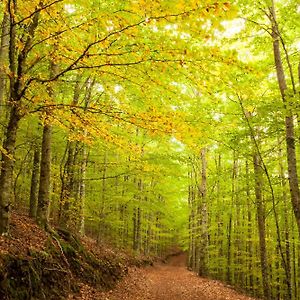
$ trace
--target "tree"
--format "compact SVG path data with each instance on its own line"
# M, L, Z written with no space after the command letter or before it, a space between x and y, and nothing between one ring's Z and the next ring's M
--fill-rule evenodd
M275 8L275 4L273 0L269 10L269 15L268 15L272 28L271 34L273 42L273 48L276 71L278 83L281 95L285 108L286 113L285 120L287 155L289 178L290 191L291 195L291 199L295 216L296 217L299 234L300 237L300 196L298 175L296 154L295 139L294 118L294 114L289 102L293 100L293 96L297 96L293 72L290 62L289 58L284 41L279 29L276 17ZM285 52L286 58L288 65L290 74L290 78L292 86L292 100L288 99L287 92L288 87L286 81L286 77L283 65L280 48L281 43Z

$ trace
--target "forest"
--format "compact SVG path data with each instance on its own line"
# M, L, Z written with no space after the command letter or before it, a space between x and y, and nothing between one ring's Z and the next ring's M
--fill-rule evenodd
M300 191L299 187L300 127L300 3L296 0L201 0L2 0L0 4L1 39L0 52L0 235L9 237L12 212L28 214L43 230L50 231L55 227L94 239L100 244L107 240L115 247L136 253L163 257L175 245L188 254L187 267L198 275L222 281L261 299L300 300Z

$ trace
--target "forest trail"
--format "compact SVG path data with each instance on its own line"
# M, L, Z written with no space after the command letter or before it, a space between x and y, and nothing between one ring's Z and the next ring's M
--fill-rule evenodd
M194 273L187 270L185 266L185 255L173 256L166 264L161 263L156 264L152 267L140 268L131 268L128 275L119 283L115 289L105 293L99 293L92 291L87 287L83 287L80 298L75 299L112 300L228 300L255 300L253 298L240 294L224 284L218 281L199 277Z

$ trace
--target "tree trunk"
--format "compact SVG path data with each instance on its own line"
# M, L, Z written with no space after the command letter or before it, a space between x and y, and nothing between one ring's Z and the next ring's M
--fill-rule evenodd
M17 104L19 102L18 93L18 80L15 76L11 76L9 81L10 85L10 100L9 105L10 109L10 113L2 148L0 183L0 234L8 234L9 230L10 209L12 204L12 186L14 163L14 156L17 133L20 117ZM14 21L12 16L9 16L9 66L11 74L15 74L16 70L15 41L15 27L11 25Z
M196 219L195 188L193 181L193 177L194 177L193 171L191 171L190 174L189 196L189 212L190 210L189 217L189 252L188 267L192 270L196 271L196 255L197 257L196 248Z
M39 15L38 11L32 18L32 22L25 28L27 35L24 46L17 56L16 49L16 27L14 18L16 11L16 2L14 1L11 5L11 14L9 14L9 20L7 21L9 30L9 38L5 41L9 41L9 50L8 55L10 76L9 85L9 98L8 105L10 109L6 131L6 135L3 144L3 153L1 161L0 188L0 234L4 234L8 233L9 227L9 213L12 202L12 181L14 165L14 157L16 140L18 127L21 116L20 110L23 93L23 83L24 69L26 65L26 61L34 34L38 25ZM2 36L2 38L6 38L6 36Z
M140 207L138 207L134 209L134 213L133 217L134 227L133 238L134 236L133 243L133 250L137 251L138 252L140 251L141 227L141 212Z
M107 186L106 177L108 166L108 157L107 150L105 150L103 160L102 180L102 186L100 203L99 208L98 217L99 215L98 227L97 238L97 242L100 242L103 238L105 234L106 227L105 223L106 205L106 200Z
M251 290L253 289L254 285L254 277L253 258L253 251L252 224L252 211L250 195L250 183L249 164L247 159L246 164L246 186L247 206L247 224L248 222L247 231L247 238L248 240L246 245L246 249L247 255L249 259L247 271L248 273L248 279L247 286L249 286Z
M79 231L81 235L85 235L85 222L84 211L85 203L86 185L85 181L86 179L87 159L87 152L86 145L82 145L82 155L81 160L82 158L80 171L81 173L79 187L79 196L80 208L79 215L80 213L79 220Z
M193 240L192 227L193 229L192 222L193 224L192 207L193 198L192 187L192 177L191 173L189 173L190 183L188 187L188 196L189 214L188 228L189 238L188 259L188 268L191 269L192 269L193 262Z
M233 238L234 244L234 252L233 265L235 266L239 266L234 268L234 284L242 288L243 283L242 278L242 273L243 271L241 267L242 265L242 241L241 237L243 236L241 221L241 208L242 206L241 199L238 195L239 193L238 178L239 166L239 162L237 158L235 160L235 169L236 179L237 177L235 184L235 195L233 201L235 209L235 216L233 216L234 222L233 226L234 230L234 240Z
M45 124L43 130L43 134L41 154L40 180L39 185L38 201L37 210L37 223L42 227L47 229L48 225L48 212L50 201L50 189L51 167L51 146L52 126L48 124Z
M74 204L75 199L74 194L74 174L75 154L75 150L76 142L70 141L67 145L67 160L64 167L64 173L61 194L61 209L59 222L61 227L67 228L74 225L71 221L72 217L71 218L72 211L71 213L71 208Z
M199 189L200 199L198 199L199 203L198 214L201 214L197 217L200 219L200 233L199 231L200 239L200 243L198 251L199 251L199 257L198 276L208 276L208 265L207 267L208 260L208 219L207 196L207 174L206 176L207 169L206 154L206 150L207 149L203 148L200 155L201 159L201 185Z
M266 243L265 220L265 209L263 201L262 188L262 168L258 154L254 154L253 157L254 170L255 184L255 194L256 198L257 216L259 234L260 256L261 266L262 280L264 297L267 299L270 299L269 269L268 263Z
M12 184L13 176L14 160L15 148L17 133L18 126L20 118L16 107L13 107L11 111L5 139L3 144L3 148L5 152L2 155L1 165L0 184L0 234L7 234L9 230L10 209L12 204Z
M34 151L33 163L32 170L31 184L30 195L30 205L29 216L35 219L36 217L37 210L38 194L39 172L40 162L40 151L39 146L36 145Z
M237 165L236 154L234 150L233 157L232 180L231 197L231 209L230 209L228 225L227 232L227 256L226 261L227 259L227 265L226 280L228 283L232 283L232 254L232 240L233 220L233 214L232 210L234 206L236 195L236 191L237 171Z
M218 253L217 254L220 258L224 258L224 227L223 229L224 221L224 217L223 213L224 205L224 197L221 182L223 169L222 171L222 155L218 153L218 156L216 160L216 168L218 176L217 183L217 203L219 203L215 220L216 223L217 221L216 240L216 245L218 249ZM218 277L216 278L225 281L225 275L224 268L220 262L217 266L217 271Z
M285 248L286 264L283 264L283 265L285 269L286 278L287 290L287 295L284 297L288 300L292 299L292 283L291 262L290 243L289 220L289 216L286 187L286 180L284 174L284 168L282 160L283 155L282 154L282 150L280 146L279 151L279 166L281 181L282 194L282 198L284 202L284 221L285 243Z
M7 64L8 66L9 59L8 61L10 34L9 36L10 28L10 22L9 15L5 10L4 14L1 29L1 35L0 56L0 115L1 117L4 111L5 99L8 80L8 77L5 70L5 65Z
M136 200L137 204L135 208L134 207L133 218L133 226L134 230L133 235L133 250L137 251L138 253L141 249L141 237L142 223L142 219L141 200L141 196L140 196L143 189L143 183L141 179L137 179L137 188L139 192L139 195L134 196Z
M272 25L273 50L278 83L281 95L286 111L285 123L287 155L288 166L289 182L291 198L293 209L297 224L299 237L300 237L300 198L299 183L297 171L297 165L295 144L294 123L294 117L292 112L287 101L286 96L287 84L280 51L280 35L276 18L275 10L274 5L274 1L272 1L272 7L270 7L270 20Z
M78 229L79 216L77 214L79 207L79 203L76 203L78 199L77 200L76 193L78 196L79 185L78 187L79 181L78 183L79 178L77 178L77 183L75 177L79 173L75 174L76 165L79 164L76 158L78 151L78 142L74 141L69 141L66 146L67 160L65 163L64 168L62 179L61 195L60 200L60 205L59 222L61 227L65 227L67 228L72 227ZM80 78L81 74L79 72L76 78L76 83L74 87L74 92L71 106L72 105L77 106L79 101L81 88L80 83ZM73 207L76 210L72 211Z
M51 156L52 134L52 125L48 123L48 119L47 116L48 112L46 110L46 116L44 122L42 142L41 155L40 176L39 187L38 200L37 211L37 215L36 219L38 224L43 228L48 229L49 217L50 194L51 174ZM52 61L50 61L49 70L49 75L51 79L57 72L57 65ZM53 88L50 86L48 89L49 98L53 98L55 95Z
M293 262L292 266L293 272L293 276L294 280L293 285L294 295L296 295L295 299L297 299L298 291L298 284L297 284L299 279L298 278L298 274L299 270L298 270L296 261L297 261L296 251L297 243L294 234L293 238L292 251Z

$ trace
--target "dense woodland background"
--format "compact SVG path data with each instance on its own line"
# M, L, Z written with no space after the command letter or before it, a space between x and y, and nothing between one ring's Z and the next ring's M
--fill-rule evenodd
M220 279L265 299L300 299L300 197L298 180L300 147L299 143L300 25L300 6L297 0L230 1L161 0L157 1L131 0L3 0L0 5L1 29L0 62L0 135L1 139L0 212L0 232L7 235L11 210L27 211L43 228L55 225L96 238L100 242L109 241L116 246L147 254L162 255L172 246L179 245L189 253L188 267L202 275Z

